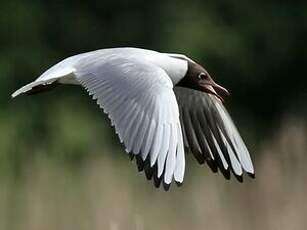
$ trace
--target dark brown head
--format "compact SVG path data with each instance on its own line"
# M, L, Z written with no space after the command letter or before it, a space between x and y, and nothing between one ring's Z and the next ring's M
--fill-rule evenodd
M223 97L229 95L228 91L223 87L214 82L213 80L207 71L200 65L194 62L190 61L188 61L188 69L186 74L182 80L176 85L179 86L189 88L200 91L215 95L216 96L223 101Z

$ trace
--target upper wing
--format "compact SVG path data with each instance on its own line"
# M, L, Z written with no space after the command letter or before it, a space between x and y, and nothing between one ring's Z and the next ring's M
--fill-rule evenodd
M230 169L241 182L243 170L252 176L254 175L254 170L250 156L248 151L236 128L221 101L214 96L203 93L198 91L180 87L175 87L174 90L178 102L180 113L180 117L183 130L184 142L185 146L189 149L200 163L204 163L206 161L211 169L216 172L219 167L220 170L226 178L230 178Z
M171 81L165 71L153 65L137 61L120 58L101 63L83 66L81 72L76 71L76 75L77 79L97 101L98 105L107 113L120 139L124 144L128 153L135 155L140 170L145 170L148 179L154 177L156 186L159 186L161 179L167 186L171 183L173 179L180 184L183 180L185 164L183 141L179 117L179 112L177 102L173 90L173 86Z

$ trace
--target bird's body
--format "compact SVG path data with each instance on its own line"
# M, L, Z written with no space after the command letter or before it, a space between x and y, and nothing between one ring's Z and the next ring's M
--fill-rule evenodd
M214 82L204 68L185 56L178 54L167 54L149 50L134 48L115 48L99 50L77 55L67 58L52 67L44 73L35 81L16 91L12 96L17 96L23 93L32 94L46 89L56 84L71 84L83 86L97 100L97 104L107 113L120 139L124 143L127 152L136 157L139 170L144 170L148 179L154 178L155 185L159 187L161 180L167 187L173 180L181 184L184 176L185 165L184 146L190 150L200 163L207 162L210 168L215 172L219 169L227 179L232 171L240 181L244 170L253 176L254 169L247 149L231 120L221 101L222 95L228 92Z

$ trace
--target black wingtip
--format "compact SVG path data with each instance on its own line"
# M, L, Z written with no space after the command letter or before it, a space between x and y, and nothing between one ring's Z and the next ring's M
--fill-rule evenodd
M154 186L157 188L159 188L161 184L162 179L157 177L155 174L153 178Z
M255 179L256 178L255 173L248 173L250 172L247 173L249 176L250 177L253 179Z
M238 182L243 183L243 176L242 175L238 175L234 174Z
M181 182L175 181L176 185L179 187L181 187L183 184L183 182Z
M144 163L142 159L142 158L137 155L135 157L138 170L140 172L144 170Z
M226 180L230 180L231 176L230 170L228 169L226 170L222 168L218 168L220 169L220 171Z
M206 162L209 167L213 173L217 173L218 171L218 169L216 163L211 159L206 159Z
M204 164L205 163L205 159L203 154L198 151L194 150L195 151L191 151L193 155L198 162L200 164Z
M135 156L133 153L129 153L129 158L132 162Z
M145 171L144 169L147 180L151 180L153 176L154 170L153 168L149 167L145 167Z
M172 184L167 184L163 182L163 187L165 191L169 191L169 189L171 185Z
M131 160L135 159L138 171L144 171L145 177L146 175L147 180L153 180L153 183L156 188L160 188L161 184L163 184L163 188L165 191L169 191L171 184L172 183L168 184L163 181L165 170L160 177L156 176L158 175L158 168L157 164L154 164L152 167L150 164L150 159L148 156L144 161L142 157L138 155L132 154L134 153L129 153L129 157ZM182 186L182 183L175 181L178 187Z

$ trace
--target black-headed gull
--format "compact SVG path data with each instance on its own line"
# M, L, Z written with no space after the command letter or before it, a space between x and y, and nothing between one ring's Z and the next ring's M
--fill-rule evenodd
M144 170L148 179L154 179L154 184L158 187L162 181L167 189L173 180L179 184L183 182L185 167L185 147L191 151L200 164L206 162L213 172L221 171L225 178L230 179L230 170L240 182L244 170L251 176L254 177L254 168L248 151L229 115L223 105L222 100L223 96L228 94L227 90L214 82L208 73L203 67L184 55L165 53L136 48L110 48L76 55L65 59L44 72L38 79L13 93L12 98L22 94L32 94L44 91L60 84L74 84L83 86L109 117L121 142L125 145L126 151L131 157L135 157L139 171Z

